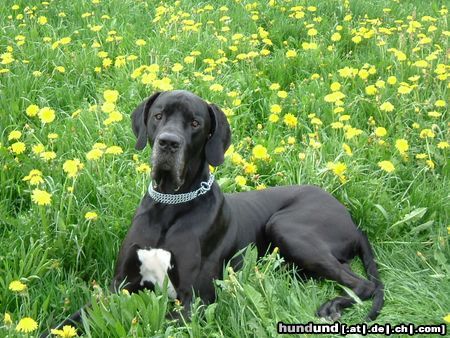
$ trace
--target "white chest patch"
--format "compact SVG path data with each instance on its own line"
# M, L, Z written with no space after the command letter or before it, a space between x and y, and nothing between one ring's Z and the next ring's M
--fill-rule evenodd
M171 252L161 249L140 249L136 252L141 263L140 272L142 278L140 284L143 285L145 281L150 282L162 288L164 280L167 276L168 280L168 296L173 299L177 298L177 294L169 277L167 273L169 269L173 267L170 264L171 256Z

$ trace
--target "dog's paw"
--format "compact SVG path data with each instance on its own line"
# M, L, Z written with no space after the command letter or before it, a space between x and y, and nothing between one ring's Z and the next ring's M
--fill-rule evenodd
M331 300L322 305L317 311L317 316L323 318L328 321L334 322L338 320L341 316L341 313L339 308L338 307L337 303Z

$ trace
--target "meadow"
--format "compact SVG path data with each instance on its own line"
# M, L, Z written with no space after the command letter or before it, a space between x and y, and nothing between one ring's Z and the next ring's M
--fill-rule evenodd
M216 283L218 302L207 306L196 300L191 319L179 323L164 319L167 310L181 305L168 301L165 292L109 295L108 290L117 253L149 181L149 147L140 153L134 149L135 139L131 129L130 114L141 101L156 91L187 89L223 108L232 127L232 143L223 165L212 170L225 192L243 191L288 184L317 184L331 193L348 207L356 224L366 232L373 246L385 291L385 305L376 323L402 323L431 324L450 323L449 118L448 9L439 0L340 0L318 1L271 0L165 1L137 0L47 1L2 0L0 14L0 337L34 337L92 300L93 308L82 320L86 337L269 337L276 336L276 322L294 323L321 322L314 313L323 302L346 290L331 281L300 280L275 252L258 261L253 250L246 251L246 264L240 272L224 268L224 279ZM372 303L366 300L346 311L341 320L348 324L362 323ZM62 337L73 337L73 330L55 332ZM355 261L354 268L364 275L361 265Z

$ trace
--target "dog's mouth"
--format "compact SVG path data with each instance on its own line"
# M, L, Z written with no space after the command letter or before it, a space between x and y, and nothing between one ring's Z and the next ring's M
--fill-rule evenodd
M182 153L180 153L169 155L161 152L155 151L152 156L152 170L151 172L153 188L159 192L164 193L175 193L179 191L185 180L185 167Z

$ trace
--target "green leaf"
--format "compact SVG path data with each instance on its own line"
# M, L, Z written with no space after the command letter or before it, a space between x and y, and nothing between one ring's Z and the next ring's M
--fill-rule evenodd
M389 227L389 230L399 225L404 223L413 221L414 220L418 220L422 218L425 214L427 210L427 208L422 207L424 208L419 208L415 209L411 212L405 215L402 220L398 221Z

